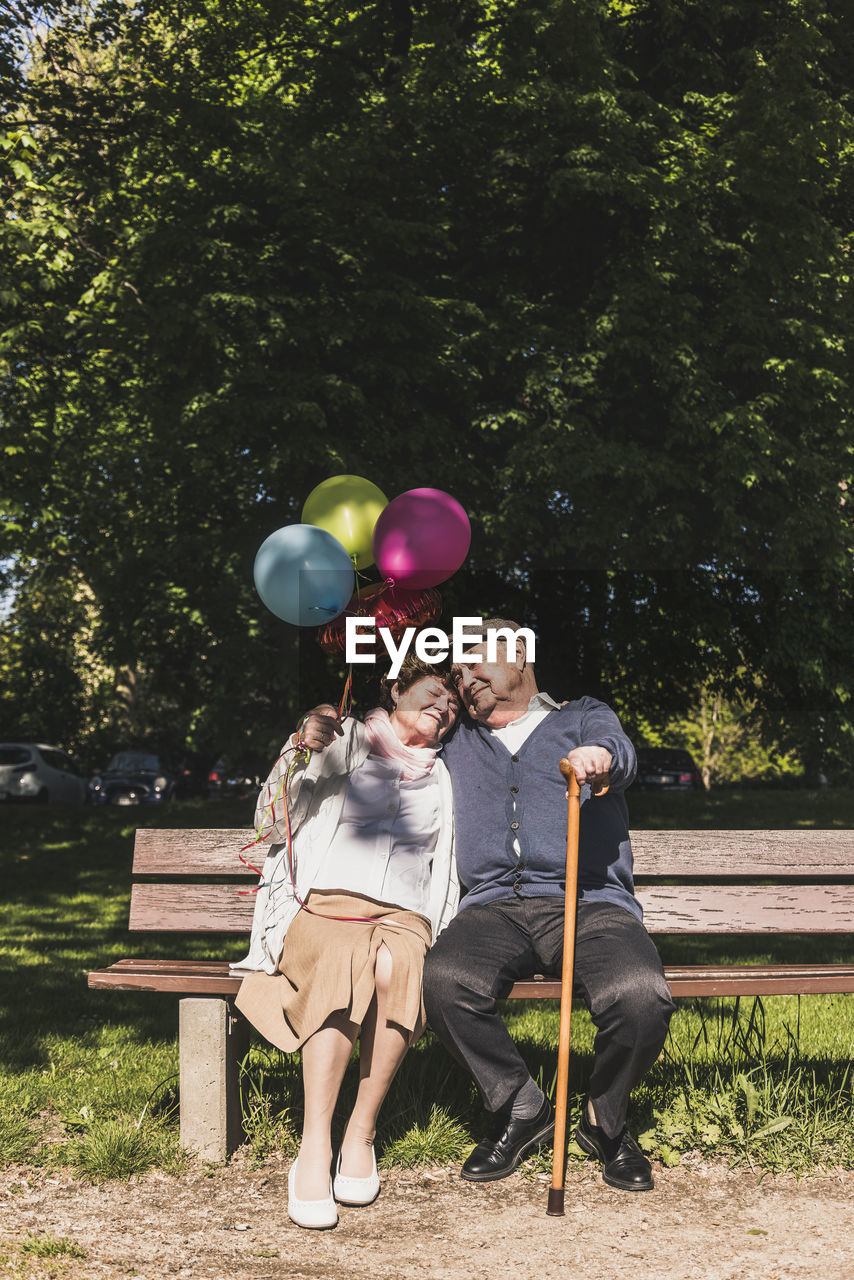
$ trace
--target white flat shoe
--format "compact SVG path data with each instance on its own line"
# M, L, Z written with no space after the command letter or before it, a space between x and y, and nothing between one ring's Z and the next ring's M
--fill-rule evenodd
M372 1144L372 1173L367 1177L361 1178L341 1175L341 1153L339 1152L336 1164L336 1170L333 1186L333 1193L336 1200L340 1203L353 1206L365 1206L370 1204L378 1197L380 1190L380 1180L378 1174L374 1149Z
M338 1214L333 1197L331 1179L328 1198L318 1200L299 1200L294 1192L297 1163L295 1160L288 1174L288 1216L295 1223L303 1228L316 1229L327 1229L337 1226Z

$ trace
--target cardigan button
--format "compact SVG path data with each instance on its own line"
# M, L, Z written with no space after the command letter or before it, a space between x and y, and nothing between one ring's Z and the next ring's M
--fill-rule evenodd
M516 830L520 827L518 826L520 825L518 821L515 821L511 822L510 826L512 830Z
M511 793L518 793L520 787L516 786L511 786L510 789Z
M514 762L518 762L519 760L519 756L515 754L511 756L511 761Z

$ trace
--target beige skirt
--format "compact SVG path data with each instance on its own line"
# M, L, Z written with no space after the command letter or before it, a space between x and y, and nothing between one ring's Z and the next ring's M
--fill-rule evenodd
M307 900L311 913L301 909L287 931L276 975L253 971L243 979L235 1006L272 1044L286 1052L294 1052L335 1013L343 1013L349 1021L361 1026L375 993L374 969L379 948L384 943L392 957L392 972L385 1019L411 1033L422 1030L425 1022L422 995L423 960L431 941L431 923L416 912L377 903L363 896L332 891L311 891ZM329 917L360 917L354 922Z

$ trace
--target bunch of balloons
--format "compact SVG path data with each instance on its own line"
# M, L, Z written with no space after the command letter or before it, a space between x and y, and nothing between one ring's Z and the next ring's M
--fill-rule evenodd
M351 605L351 612L365 613L362 593L355 593L355 572L376 563L384 582L372 588L372 600L378 608L383 606L382 590L393 594L393 612L424 620L426 590L448 579L462 564L470 546L471 532L468 517L459 502L441 490L426 488L412 489L389 501L377 486L360 476L338 475L321 482L309 495L302 510L302 522L278 529L265 540L255 557L254 581L262 601L279 619L302 626L325 626ZM441 608L441 598L434 592L436 599L431 608Z

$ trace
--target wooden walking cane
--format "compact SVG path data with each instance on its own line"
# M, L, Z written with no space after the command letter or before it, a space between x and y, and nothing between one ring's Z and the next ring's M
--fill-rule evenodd
M566 1132L572 995L574 964L580 809L580 787L574 771L566 758L560 760L560 770L567 782L568 803L563 954L560 1011L552 1183L548 1193L547 1216L564 1216L565 1193ZM607 774L594 794L601 795L609 790Z

